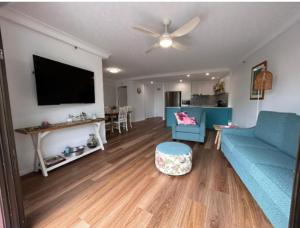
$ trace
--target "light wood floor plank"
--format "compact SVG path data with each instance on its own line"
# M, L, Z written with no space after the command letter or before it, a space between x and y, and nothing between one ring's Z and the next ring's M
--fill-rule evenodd
M272 227L265 216L221 152L215 149L213 131L207 131L207 139L205 144L189 142L184 142L193 148L193 168L190 174L176 177L164 175L157 170L154 162L155 148L158 143L171 140L171 132L160 118L152 118L134 124L134 128L121 135L116 134L109 136L105 151L99 151L51 172L46 179L36 172L22 177L22 183L25 197L24 201L28 227L51 227L56 228L73 227L78 228L97 227L137 227L187 228L200 227L244 227Z

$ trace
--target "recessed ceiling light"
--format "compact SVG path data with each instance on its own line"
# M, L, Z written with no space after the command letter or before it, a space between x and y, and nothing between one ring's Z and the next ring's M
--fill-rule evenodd
M181 79L178 81L181 83L184 81Z
M207 73L204 74L207 76L209 76L211 74L207 72Z
M107 67L106 69L109 73L116 74L122 71L120 68L116 67Z
M150 81L150 84L154 84L154 82L152 81Z
M189 74L185 75L189 78L191 75Z
M210 78L213 80L215 80L215 77Z

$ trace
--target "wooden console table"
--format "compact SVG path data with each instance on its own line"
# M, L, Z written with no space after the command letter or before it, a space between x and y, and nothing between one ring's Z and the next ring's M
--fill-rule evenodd
M38 161L40 166L43 176L48 176L48 172L61 166L80 158L96 151L100 149L104 150L103 142L100 136L100 126L102 121L104 121L104 118L98 118L96 119L90 119L77 121L52 124L49 127L43 128L39 126L31 127L16 129L15 131L19 133L27 135L31 135L31 136L35 151L34 164L34 170L37 171L38 169ZM96 148L88 149L85 150L84 153L75 157L65 157L65 160L59 163L49 167L46 167L44 160L42 149L42 141L49 133L57 130L62 129L84 125L89 125L87 124L93 125L95 130L95 135L98 140L99 144Z

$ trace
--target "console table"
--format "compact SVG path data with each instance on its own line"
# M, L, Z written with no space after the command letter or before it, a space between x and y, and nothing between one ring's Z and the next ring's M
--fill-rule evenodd
M104 118L98 118L96 119L90 119L77 121L60 123L52 124L47 127L43 128L41 126L37 126L17 129L15 131L19 133L31 136L35 151L34 164L34 170L37 171L38 169L38 161L42 172L43 176L48 177L48 172L68 163L101 149L104 150L103 142L100 136L100 128L101 122L105 120ZM79 126L82 125L93 125L95 130L95 135L98 140L99 144L96 148L89 149L89 148L85 150L82 154L75 157L65 157L65 160L59 163L49 167L46 167L44 160L42 148L41 144L44 138L50 133L57 130L73 127Z

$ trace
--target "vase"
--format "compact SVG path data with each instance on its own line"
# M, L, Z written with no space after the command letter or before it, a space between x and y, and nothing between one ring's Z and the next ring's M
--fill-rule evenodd
M98 141L95 135L96 134L89 134L89 138L87 142L87 146L90 148L94 148L98 146Z

